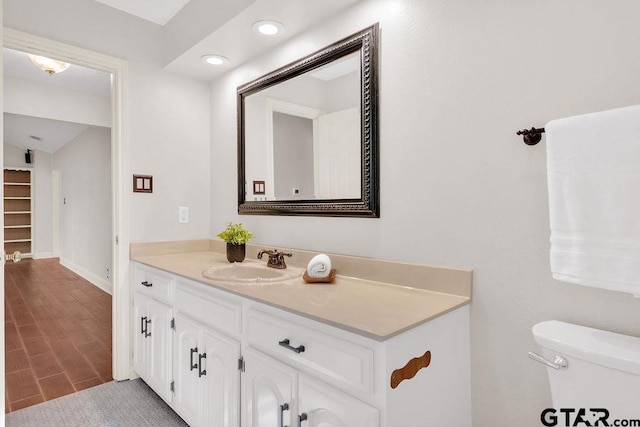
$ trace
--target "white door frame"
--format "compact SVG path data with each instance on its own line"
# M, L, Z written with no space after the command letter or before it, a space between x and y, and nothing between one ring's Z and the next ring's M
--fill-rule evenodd
M131 296L129 284L129 246L127 182L126 177L128 169L127 110L128 62L123 60L4 27L3 32L3 47L41 55L110 73L112 74L111 97L112 127L111 132L112 204L112 253L113 267L112 340L113 379L122 380L133 378L134 374L131 367L130 348L130 306Z

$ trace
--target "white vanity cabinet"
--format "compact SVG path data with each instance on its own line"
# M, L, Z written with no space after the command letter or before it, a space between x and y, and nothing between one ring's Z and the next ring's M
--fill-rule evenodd
M134 366L139 375L191 426L240 427L470 427L469 305L458 307L429 320L381 338L265 304L260 297L246 297L143 265L134 264L136 282L134 331L138 333L134 343ZM155 346L146 344L144 331L154 336L156 324L172 324L169 336ZM389 316L403 316L402 312L380 310L379 317L371 317L372 321L382 325ZM325 304L331 300L300 300L300 304ZM151 275L155 279L152 287L142 284ZM357 318L358 313L344 312L344 318ZM255 292L274 292L274 288L264 287ZM153 368L155 361L168 369ZM145 329L145 321L151 319L150 328ZM170 383L173 391L165 396Z
M133 341L133 366L138 375L192 427L236 427L239 422L239 377L240 341L229 336L239 337L241 305L216 294L204 285L151 268L136 264L134 268Z
M243 352L244 370L241 376L241 388L242 392L241 403L241 427L272 427L295 426L294 421L297 411L295 405L297 394L297 372L292 368L272 358L252 349L247 349Z
M242 427L369 427L467 427L471 425L470 410L469 310L466 305L383 340L375 339L256 302L246 301L244 305L242 350L245 372L241 374L242 388L241 415ZM374 321L385 321L382 315ZM430 361L425 363L427 353Z
M170 279L163 275L157 275L147 269L137 269L135 273L134 286L133 329L133 363L135 371L166 402L170 403L172 398L171 389L171 375L172 371L171 362L172 334L171 328L172 310L169 304L171 299L169 295Z
M378 427L379 421L378 410L316 379L308 377L284 363L248 347L243 354L245 369L242 375L242 410L241 415L242 427L281 427L285 426L324 427Z
M379 411L347 394L341 392L319 381L301 374L299 378L299 403L297 419L299 425L307 427L379 427Z
M367 395L373 393L373 368L374 350L353 340L343 339L331 333L331 329L312 321L309 327L304 320L271 310L266 307L251 306L245 316L245 334L248 347L244 352L245 370L242 377L242 387L245 392L242 402L243 427L260 427L272 425L342 427L378 427L378 410L339 390L326 384L327 380L343 389ZM288 410L281 410L284 421L278 424L273 423L275 410L284 406ZM303 373L308 373L316 377L307 376Z
M200 290L203 285L178 280L175 301L175 332L173 350L174 387L173 408L190 426L229 427L238 425L240 372L238 367L240 356L240 343L238 339L231 338L219 330L238 335L239 331L240 304L213 298Z

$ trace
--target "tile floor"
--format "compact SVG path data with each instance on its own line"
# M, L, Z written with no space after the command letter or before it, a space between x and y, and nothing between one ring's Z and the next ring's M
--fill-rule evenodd
M6 413L104 383L112 380L111 337L111 296L61 265L57 258L36 260L24 259L19 263L7 263L5 269L5 333Z

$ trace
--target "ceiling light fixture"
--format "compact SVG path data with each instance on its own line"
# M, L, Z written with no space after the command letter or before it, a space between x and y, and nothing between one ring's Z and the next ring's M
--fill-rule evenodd
M68 69L71 64L41 56L31 54L27 54L29 58L34 65L51 75L62 72Z
M252 26L253 31L260 35L274 36L284 31L284 25L276 21L263 20L255 22Z
M228 63L229 61L227 58L219 55L215 55L211 54L209 55L205 55L201 57L201 60L205 63L211 65L222 65Z

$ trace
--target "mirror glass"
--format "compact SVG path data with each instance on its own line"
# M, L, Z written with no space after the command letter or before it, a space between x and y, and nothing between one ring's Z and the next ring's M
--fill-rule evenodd
M246 98L245 103L245 145L248 155L245 159L245 170L247 201L254 200L358 199L361 194L360 70L359 52L354 52L324 66L268 88ZM264 194L253 194L253 181L265 181Z
M377 24L322 50L238 88L239 138L238 190L239 214L287 214L291 215L378 216L377 177L376 76L375 45Z

